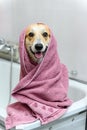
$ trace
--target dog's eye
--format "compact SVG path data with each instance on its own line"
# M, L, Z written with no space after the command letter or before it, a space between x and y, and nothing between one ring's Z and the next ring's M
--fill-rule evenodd
M31 32L28 34L30 37L34 37L34 34L35 33Z
M48 33L46 32L45 31L42 35L44 36L42 37L48 37Z

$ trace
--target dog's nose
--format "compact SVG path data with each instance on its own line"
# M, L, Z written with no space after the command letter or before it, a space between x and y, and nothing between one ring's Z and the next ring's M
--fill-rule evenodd
M35 45L35 49L39 51L40 50L44 47L43 46L41 43L39 43Z

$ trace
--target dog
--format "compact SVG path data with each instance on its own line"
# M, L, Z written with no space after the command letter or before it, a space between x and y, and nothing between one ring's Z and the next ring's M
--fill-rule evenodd
M35 23L37 24L33 24L29 25L27 29L26 28L25 41L25 47L32 63L36 63L38 64L42 62L40 61L42 61L47 50L48 46L50 42L51 33L50 28L46 25L42 23Z

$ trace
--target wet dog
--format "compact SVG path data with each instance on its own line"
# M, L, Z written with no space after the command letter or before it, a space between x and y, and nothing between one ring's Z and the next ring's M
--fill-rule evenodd
M51 36L50 32L51 34L49 27L46 25L42 23L36 23L38 24L33 24L29 25L26 31L25 38L25 46L27 50L27 51L32 63L41 63L41 61L42 61L45 54L47 50L48 46L50 42L50 34Z

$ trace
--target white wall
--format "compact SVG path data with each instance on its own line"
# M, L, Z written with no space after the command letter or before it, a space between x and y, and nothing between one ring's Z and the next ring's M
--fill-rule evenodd
M66 64L70 72L72 70L77 70L78 72L78 76L77 78L83 79L87 81L87 68L86 70L87 62L86 54L87 46L87 0L11 0L0 0L0 35L4 37L9 40L11 40L15 42L18 42L19 37L20 33L28 24L38 22L43 22L49 25L50 27L53 31L58 42L58 49L60 56L62 62Z
M11 14L12 10L12 7L11 0L0 0L0 37L5 37L7 39L11 39L12 37L12 12Z

